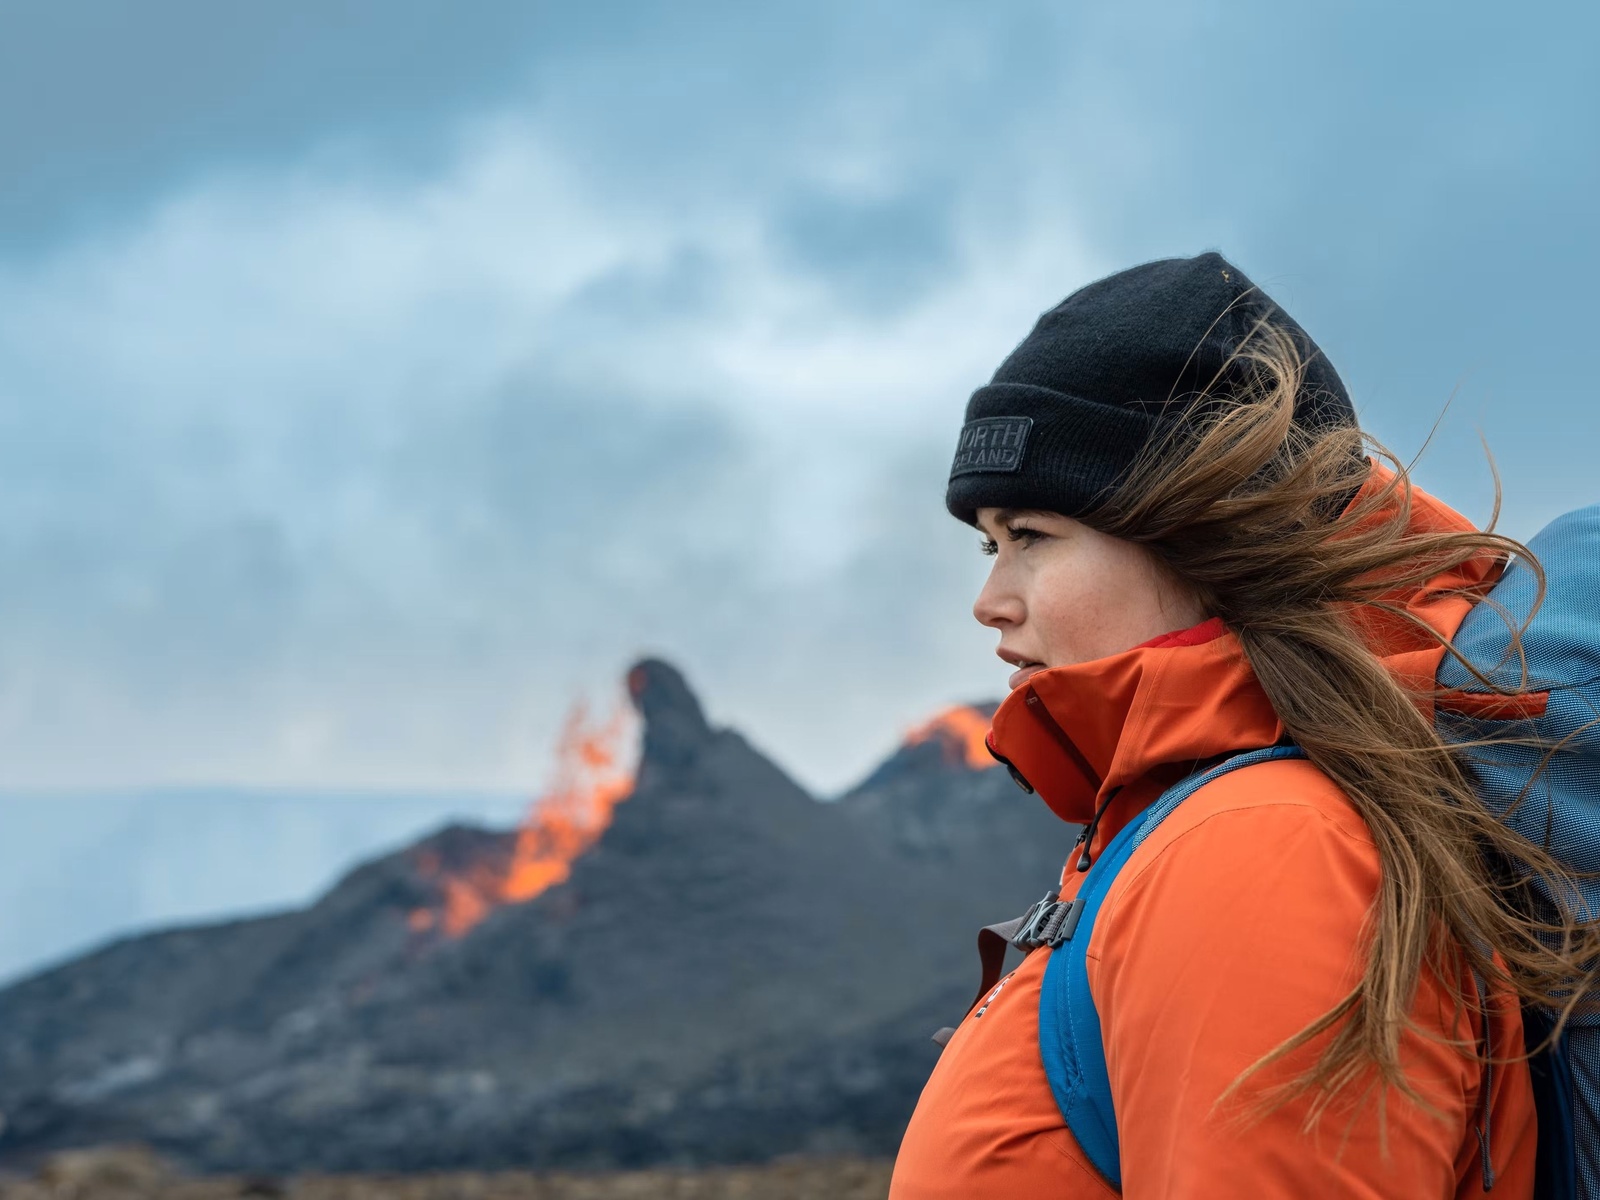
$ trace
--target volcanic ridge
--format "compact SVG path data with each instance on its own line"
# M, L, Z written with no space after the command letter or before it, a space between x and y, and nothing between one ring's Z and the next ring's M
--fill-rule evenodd
M649 659L628 674L643 734L636 773L619 765L615 726L568 728L569 770L524 829L506 833L456 825L355 869L312 906L267 917L173 929L123 940L0 991L0 1164L22 1164L61 1147L140 1140L194 1169L245 1172L600 1167L752 1161L790 1154L891 1154L937 1053L929 1033L961 1016L976 978L973 936L980 925L1017 914L1054 882L1075 834L981 753L988 709L953 709L927 724L853 790L833 801L813 798L732 730L712 727L677 669Z

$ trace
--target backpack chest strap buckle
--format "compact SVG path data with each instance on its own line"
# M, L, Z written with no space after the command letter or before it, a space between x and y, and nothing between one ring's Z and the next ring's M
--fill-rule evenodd
M1034 904L1020 920L1019 926L1009 939L1010 944L1026 952L1042 946L1055 949L1073 936L1084 908L1084 901L1079 897L1067 902L1059 899L1058 893L1052 891Z

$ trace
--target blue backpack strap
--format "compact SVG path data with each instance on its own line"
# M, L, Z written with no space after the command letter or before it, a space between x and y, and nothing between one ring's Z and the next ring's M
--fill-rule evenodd
M1042 985L1039 1015L1039 1037L1045 1071L1053 1093L1070 1130L1093 1165L1117 1190L1121 1188L1120 1150L1101 1029L1087 979L1086 953L1098 913L1119 871L1150 833L1188 797L1223 774L1259 763L1306 756L1298 746L1275 746L1240 754L1208 770L1185 779L1162 794L1143 814L1124 827L1092 864L1077 897L1082 903L1070 935L1051 951Z
M1574 1086L1569 1048L1570 1029L1564 1031L1539 1053L1531 1052L1547 1040L1555 1026L1555 1014L1539 1007L1525 1004L1522 1010L1525 1040L1537 1115L1536 1172L1534 1194L1536 1200L1579 1200L1578 1157L1575 1142Z

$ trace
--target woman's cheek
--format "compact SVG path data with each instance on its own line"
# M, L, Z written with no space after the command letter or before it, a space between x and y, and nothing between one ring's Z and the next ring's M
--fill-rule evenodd
M1065 665L1098 657L1091 652L1104 621L1104 613L1092 597L1086 596L1078 589L1065 586L1052 591L1043 614L1044 648L1047 652L1047 661L1053 665Z

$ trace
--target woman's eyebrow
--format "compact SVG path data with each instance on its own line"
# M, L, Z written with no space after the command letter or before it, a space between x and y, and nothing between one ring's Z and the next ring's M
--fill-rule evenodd
M993 517L989 519L992 523L993 528L999 531L1008 531L1015 522L1030 518L1048 515L1042 510L1016 507L996 509ZM980 532L987 534L983 522L979 522L978 527Z

